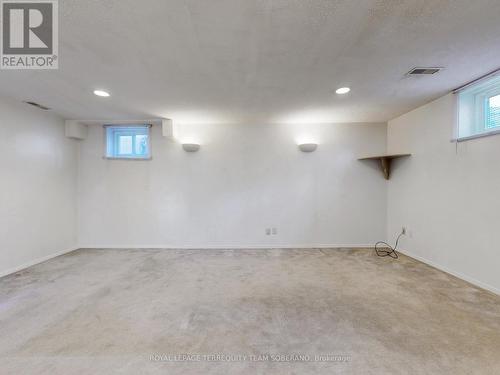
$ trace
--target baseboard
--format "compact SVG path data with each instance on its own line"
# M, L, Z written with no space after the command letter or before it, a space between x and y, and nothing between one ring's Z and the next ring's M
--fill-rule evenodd
M288 245L278 244L256 245L228 245L224 244L218 245L206 245L202 246L198 245L182 245L178 246L166 245L124 245L120 246L116 245L111 246L107 245L100 246L94 245L82 245L78 248L85 249L164 249L168 250L177 249L193 250L214 249L226 250L235 249L297 249L320 248L373 248L373 243L368 244L306 244Z
M77 247L73 247L73 248L63 250L34 260L23 264L19 266L15 267L2 271L0 271L0 278L20 271L35 265L46 261L61 255L63 255L78 249Z
M439 270L449 274L467 282L473 285L491 292L495 294L500 295L500 289L497 288L466 275L459 272L454 271L446 267L434 262L420 256L414 254L405 250L399 250L397 251L409 257L419 261Z

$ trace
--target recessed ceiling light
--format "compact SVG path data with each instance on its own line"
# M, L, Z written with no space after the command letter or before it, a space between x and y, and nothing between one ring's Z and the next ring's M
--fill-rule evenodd
M97 96L104 97L109 97L110 95L109 93L103 90L94 90L94 94Z
M345 94L349 92L350 92L350 88L348 87L343 87L336 90L337 95L338 94Z

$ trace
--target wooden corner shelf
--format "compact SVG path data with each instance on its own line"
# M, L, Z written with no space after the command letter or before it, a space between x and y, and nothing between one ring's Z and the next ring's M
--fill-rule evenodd
M390 177L391 165L392 160L394 159L411 156L411 154L385 154L387 155L383 155L373 156L360 158L357 160L377 160L380 162L380 166L386 180L389 180Z

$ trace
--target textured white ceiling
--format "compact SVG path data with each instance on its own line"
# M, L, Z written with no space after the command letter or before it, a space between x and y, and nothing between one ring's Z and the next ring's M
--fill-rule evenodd
M469 80L500 67L500 0L175 0L60 0L60 58L58 71L0 71L0 95L39 102L67 118L86 119L124 119L169 117L178 122L342 122L385 121L433 99ZM403 75L414 66L442 66L447 69L435 76L410 78ZM113 94L109 99L96 98L91 92L96 88L105 88ZM352 92L342 97L335 94L335 88L350 85Z

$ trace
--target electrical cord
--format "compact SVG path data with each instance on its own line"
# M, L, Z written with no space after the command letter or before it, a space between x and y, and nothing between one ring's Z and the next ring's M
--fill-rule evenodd
M387 243L382 241L377 242L374 247L375 253L376 251L377 256L382 257L386 257L388 256L394 259L398 259L398 255L396 251L397 249L400 237L405 234L405 233L404 229L399 235L396 240L394 247L393 247ZM389 248L387 249L379 249L378 246L381 245L385 245L385 248Z

